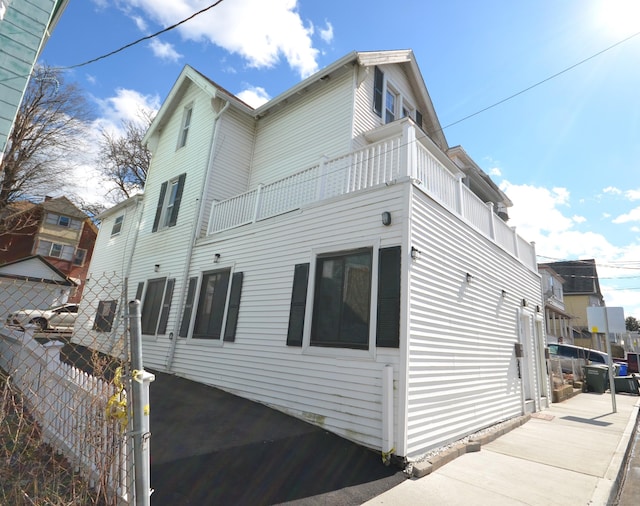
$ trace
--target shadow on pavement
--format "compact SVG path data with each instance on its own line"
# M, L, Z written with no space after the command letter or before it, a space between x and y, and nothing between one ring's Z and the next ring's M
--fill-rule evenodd
M322 429L262 405L201 384L154 371L156 379L150 386L151 426L151 485L154 490L151 500L152 506L213 505L268 505L288 502L299 505L358 505L406 480L400 469L383 465L379 454L341 438Z

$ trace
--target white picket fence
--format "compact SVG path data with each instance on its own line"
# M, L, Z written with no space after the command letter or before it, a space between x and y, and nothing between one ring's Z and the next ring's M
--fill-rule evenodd
M127 434L118 421L107 419L105 412L108 399L115 393L116 388L113 384L90 375L59 360L62 343L52 341L42 345L33 338L29 330L24 332L0 326L0 367L6 371L15 385L19 388L30 413L41 428L44 441L65 457L89 482L91 486L104 491L110 497L116 497L118 504L128 504L130 485L128 481L128 453Z

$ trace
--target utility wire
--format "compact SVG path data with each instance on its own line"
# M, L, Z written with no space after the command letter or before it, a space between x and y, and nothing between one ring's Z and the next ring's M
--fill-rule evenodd
M59 67L58 70L68 70L77 68L91 64L114 55L142 42L151 39L176 28L181 25L219 5L224 0L217 0L217 1L184 19L176 23L150 35L140 38L117 49L108 53L84 62L66 67Z
M433 133L444 130L498 106L535 88L589 61L614 48L640 35L640 32L636 32L622 40L586 58L540 81L505 98L486 107L442 127Z

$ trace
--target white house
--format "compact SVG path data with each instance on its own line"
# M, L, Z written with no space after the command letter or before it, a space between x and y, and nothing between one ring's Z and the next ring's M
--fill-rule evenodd
M8 314L19 309L43 309L66 303L72 290L76 287L76 283L50 263L40 256L37 255L0 265L0 322L4 322Z
M109 237L119 212L105 213L91 267L91 279L117 267L111 259L122 258L120 275L128 281L127 298L141 298L144 365L215 386L274 407L374 449L409 459L512 416L544 408L550 400L545 366L543 304L534 248L505 223L510 201L461 147L448 147L412 51L403 51L353 52L255 110L190 67L183 70L145 137L153 155L142 206L137 202L126 239ZM77 325L76 341L93 342L96 324ZM96 313L105 300L85 299Z

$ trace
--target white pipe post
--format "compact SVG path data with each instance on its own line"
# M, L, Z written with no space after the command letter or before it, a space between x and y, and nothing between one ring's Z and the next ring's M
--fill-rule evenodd
M394 395L393 394L393 367L390 365L385 365L383 370L382 385L382 408L383 412L382 417L382 447L383 461L388 465L391 455L394 451L394 442L393 431L394 427L393 404Z
M150 506L150 497L152 492L150 488L149 415L149 385L156 377L152 374L144 371L142 359L141 324L141 311L139 299L129 302L129 315L131 358L131 388L132 396L131 411L133 432L132 433L134 452L134 491L135 495L133 505L138 506Z

